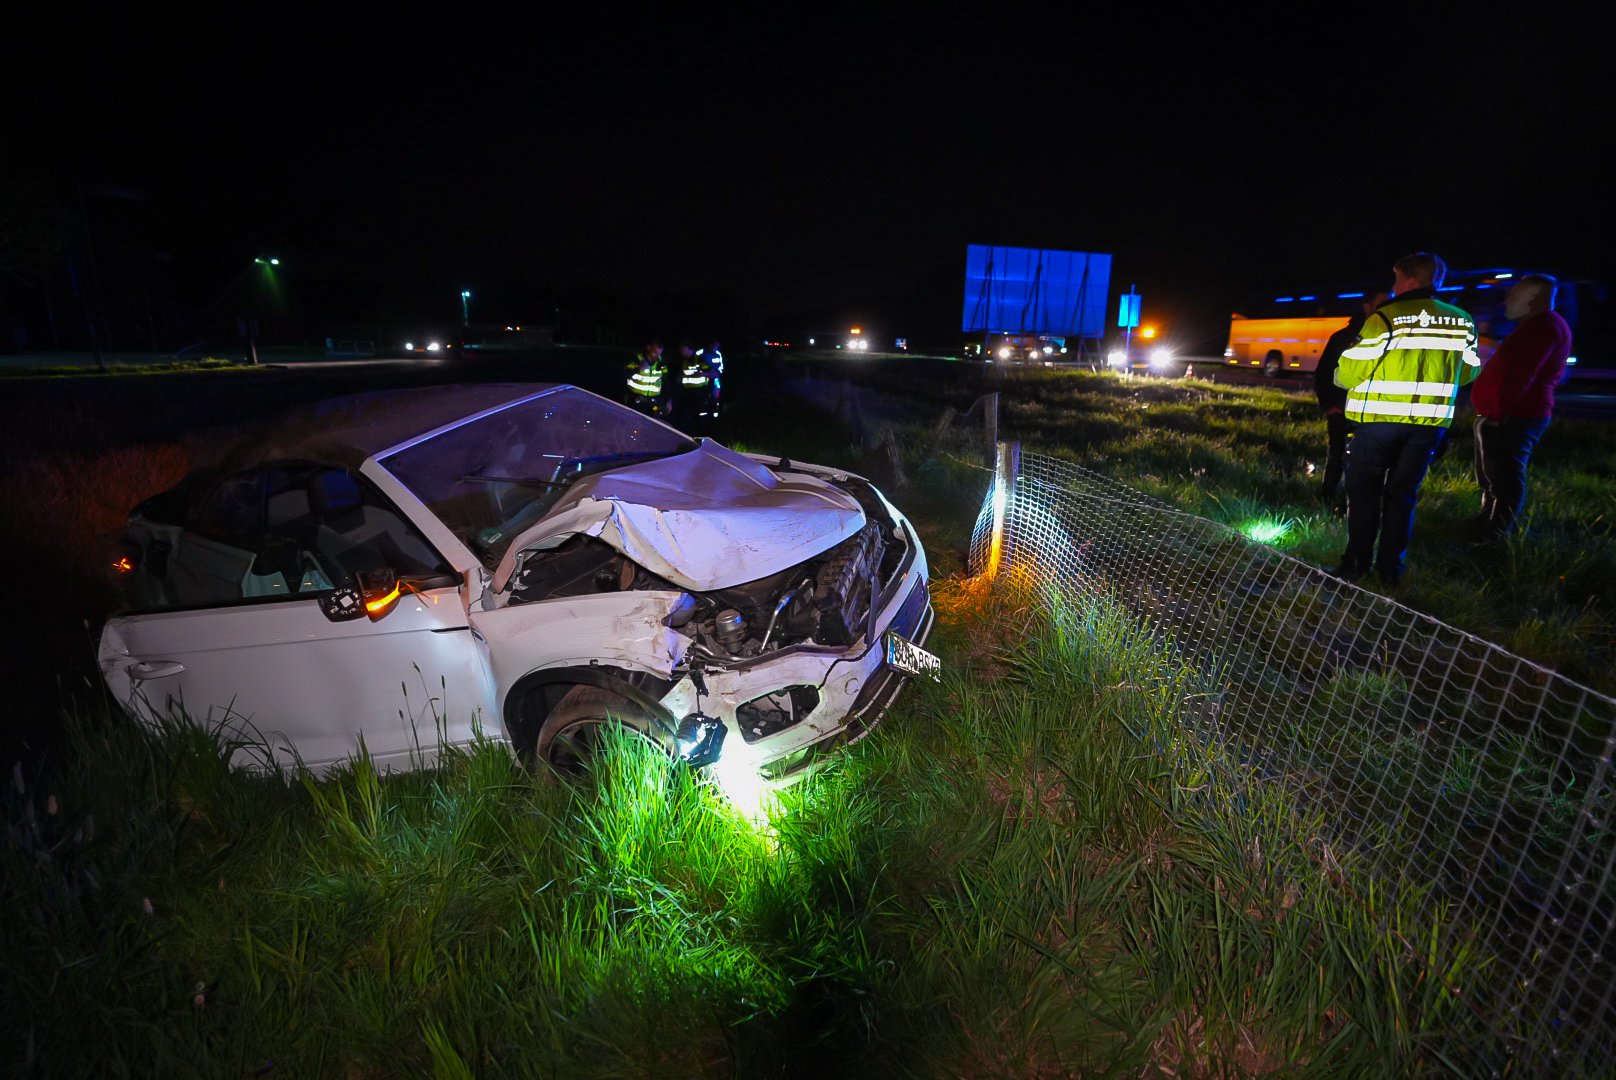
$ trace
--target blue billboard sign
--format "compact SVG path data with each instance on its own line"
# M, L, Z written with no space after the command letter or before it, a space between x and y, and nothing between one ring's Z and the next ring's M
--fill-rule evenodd
M968 244L967 250L962 331L1019 332L1098 338L1104 335L1107 296L1112 258L1109 254Z

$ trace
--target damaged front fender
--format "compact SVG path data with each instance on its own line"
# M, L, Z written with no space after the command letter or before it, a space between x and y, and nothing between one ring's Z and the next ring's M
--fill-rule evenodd
M686 594L678 591L631 591L578 596L471 612L471 624L487 641L498 701L504 701L519 680L539 668L604 664L668 679L684 657L690 641L667 624Z

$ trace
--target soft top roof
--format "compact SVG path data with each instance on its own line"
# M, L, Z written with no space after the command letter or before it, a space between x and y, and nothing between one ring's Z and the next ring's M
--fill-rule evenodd
M292 410L278 420L246 434L223 449L213 467L230 472L260 463L281 460L307 460L354 469L371 457L423 435L478 414L559 389L575 389L566 384L530 383L453 384L449 385L372 392L332 398Z

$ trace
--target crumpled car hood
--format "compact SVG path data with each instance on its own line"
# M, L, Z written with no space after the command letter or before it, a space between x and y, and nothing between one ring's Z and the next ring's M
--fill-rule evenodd
M627 466L578 480L544 518L515 538L494 573L493 588L504 592L521 552L581 534L598 538L648 570L685 589L700 592L742 584L790 568L852 536L865 525L865 514L853 497L824 481L796 474L784 480L761 463L704 439L695 450L681 455Z

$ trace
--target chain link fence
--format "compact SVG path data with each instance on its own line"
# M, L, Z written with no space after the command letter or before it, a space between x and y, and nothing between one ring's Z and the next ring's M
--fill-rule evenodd
M1079 465L1000 444L996 478L976 524L969 563L973 573L1006 573L1039 589L1058 618L1079 620L1090 647L1148 654L1155 721L1146 730L1195 807L1225 823L1243 819L1252 838L1293 853L1386 915L1389 942L1453 998L1440 1055L1472 1075L1609 1075L1616 1057L1616 965L1612 759L1616 701L1377 594L1346 584L1224 525L1185 513Z

